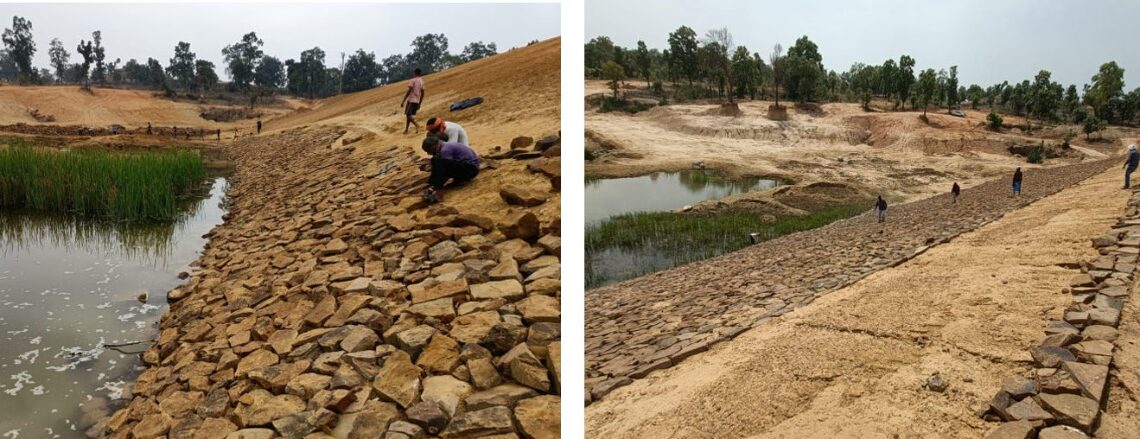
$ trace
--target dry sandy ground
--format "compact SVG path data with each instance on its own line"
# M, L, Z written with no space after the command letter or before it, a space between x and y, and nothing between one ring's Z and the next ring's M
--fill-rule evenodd
M954 180L967 187L1010 172L1016 167L1033 167L1023 157L1010 155L1006 150L1008 144L1039 144L1038 134L1052 144L1058 144L1061 131L1072 127L1056 127L1035 131L1031 137L1021 135L1018 128L995 133L983 128L986 112L968 110L964 119L933 111L929 113L930 125L919 121L920 112L865 112L856 104L824 104L823 113L815 114L789 109L793 118L785 123L766 119L768 101L740 102L743 118L715 115L715 104L681 104L658 107L635 114L586 112L587 148L608 149L600 159L589 162L585 171L590 175L613 177L637 175L653 171L689 169L698 160L713 168L735 173L791 178L800 182L823 181L852 184L873 192L885 192L897 200L914 200L946 191ZM1070 157L1048 160L1048 166L1072 163L1085 154L1098 158L1121 149L1120 142L1104 142L1086 145L1079 139ZM603 81L586 81L586 94L606 91ZM1009 117L1006 124L1018 123L1017 118Z
M472 147L483 156L492 152L497 145L508 149L512 139L518 136L530 136L537 140L543 136L558 133L560 129L560 38L556 37L531 46L507 52L424 77L425 101L416 118L422 126L429 117L438 116L461 124L468 133ZM332 98L315 103L310 110L301 110L268 122L265 129L274 131L309 125L339 126L349 131L343 138L363 138L351 145L361 152L385 149L393 145L412 149L424 156L420 147L425 132L403 134L405 118L400 103L407 89L407 81L365 91ZM501 185L512 183L550 189L546 177L525 171L525 162L506 160L495 170L486 170L470 185L443 194L449 204L464 212L475 212L498 220L509 208L497 192ZM560 195L555 191L549 201L534 210L543 222L560 216ZM456 112L449 112L450 103L477 96L483 97L485 103Z
M1027 347L1042 335L1046 320L1058 317L1071 298L1061 290L1076 271L1057 266L1095 256L1088 239L1104 232L1121 214L1129 193L1119 189L1119 173L1113 169L929 251L900 266L880 272L794 312L670 368L615 391L585 410L588 437L726 438L731 437L842 437L883 438L982 437L992 426L973 415L995 393L1006 375L1031 372ZM943 394L921 388L933 372L939 372L951 385Z
M158 126L169 126L230 129L239 126L246 127L255 122L249 120L227 123L220 123L202 119L199 115L203 107L214 106L155 98L153 90L128 90L93 88L91 92L86 92L73 85L57 86L38 86L32 87L12 86L0 87L0 124L13 124L18 123L43 124L28 114L29 109L38 109L41 113L55 116L56 121L48 125L80 125L92 127L105 127L116 124L132 127L145 127L148 122ZM272 116L289 111L289 108L277 108L265 107L260 110ZM295 105L297 101L287 100L290 105Z

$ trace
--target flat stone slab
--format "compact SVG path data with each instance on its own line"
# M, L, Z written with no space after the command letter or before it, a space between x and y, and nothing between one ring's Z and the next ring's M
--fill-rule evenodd
M1107 366L1082 363L1070 361L1065 361L1062 366L1063 370L1069 372L1073 378L1080 386L1085 395L1099 401L1102 399L1103 393L1106 387L1109 370Z
M1039 394L1038 399L1043 407L1054 415L1059 423L1079 429L1083 432L1090 432L1092 427L1099 415L1099 406L1098 402L1083 396L1068 394Z

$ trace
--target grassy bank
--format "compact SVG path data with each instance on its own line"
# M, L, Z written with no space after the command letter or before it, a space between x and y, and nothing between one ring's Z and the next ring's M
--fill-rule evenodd
M749 233L758 233L761 241L818 227L868 211L865 205L841 205L818 210L802 217L786 216L766 223L759 215L742 212L732 212L709 215L693 215L668 212L638 213L615 216L599 224L587 226L585 236L587 289L666 269L671 267L705 259L742 248L750 244Z
M178 200L188 196L201 185L206 172L202 158L195 151L131 152L127 153L87 150L62 151L48 148L40 148L18 141L9 140L6 147L0 149L0 208L13 208L74 213L90 217L134 221L170 221L178 215Z

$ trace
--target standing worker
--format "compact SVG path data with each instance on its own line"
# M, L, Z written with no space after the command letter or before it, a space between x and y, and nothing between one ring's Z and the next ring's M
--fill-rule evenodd
M409 84L408 89L401 103L401 107L405 108L406 121L404 134L408 133L409 125L416 125L417 134L420 127L414 118L421 104L425 94L423 81L421 77L422 72L418 67L414 71L414 75Z
M1023 175L1020 166L1015 171L1012 182L1012 192L1011 196L1020 195L1021 192L1022 180Z
M885 220L887 209L887 202L879 195L875 204L875 208L877 212L878 216L878 222L881 223L885 222Z
M262 123L260 119L258 119L256 124L257 134L260 134L262 129Z
M453 142L460 143L467 146L470 146L465 128L454 122L445 122L442 118L436 117L432 117L426 122L426 126L430 134L434 134L438 136L446 142Z
M961 190L960 187L957 182L954 182L952 186L951 192L952 198L952 203L955 204L957 199L960 194Z
M1130 176L1133 171L1135 171L1140 163L1140 151L1138 151L1136 145L1133 144L1128 147L1128 153L1126 161L1124 165L1125 170L1124 189L1130 189Z

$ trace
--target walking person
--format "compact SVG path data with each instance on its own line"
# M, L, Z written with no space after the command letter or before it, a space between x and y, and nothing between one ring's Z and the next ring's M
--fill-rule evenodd
M474 179L478 174L480 162L477 153L467 146L456 142L445 142L435 135L428 135L422 144L423 150L431 155L431 168L428 182L430 186L427 195L428 200L434 202L439 201L438 190L442 189L450 180L453 185L462 185Z
M1020 166L1015 171L1013 176L1012 185L1012 192L1011 196L1016 196L1020 195L1021 191L1022 181L1023 176Z
M437 117L432 117L425 123L430 134L434 134L446 142L455 142L470 146L465 129L457 123L449 121L445 121L441 118Z
M885 222L886 215L888 206L886 201L879 195L875 204L875 208L877 212L878 216L878 222L881 223Z
M1128 153L1126 161L1124 165L1125 172L1124 181L1124 189L1130 189L1130 174L1135 171L1140 163L1140 151L1138 151L1136 145L1133 144L1128 147Z
M406 121L404 134L408 134L409 125L415 125L417 134L420 127L414 117L418 110L421 104L425 94L423 81L421 77L422 73L421 69L417 68L414 71L414 75L409 84L408 89L401 103L401 107L405 108Z
M262 127L262 121L259 119L258 119L256 125L257 133L258 135L261 133Z
M952 201L953 204L956 204L956 201L959 196L961 191L960 187L957 182L954 182L951 189Z

